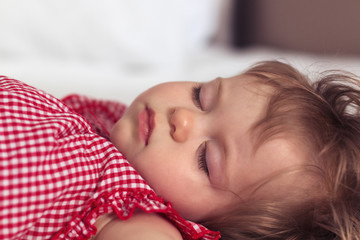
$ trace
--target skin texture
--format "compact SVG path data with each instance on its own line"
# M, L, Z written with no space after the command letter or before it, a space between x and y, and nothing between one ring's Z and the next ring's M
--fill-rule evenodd
M241 75L231 78L221 78L202 84L191 82L177 82L160 84L146 91L137 97L111 131L111 139L114 144L125 156L131 164L158 194L166 200L171 202L176 210L186 219L197 221L229 211L240 201L245 201L258 183L287 168L302 164L304 158L301 152L294 144L284 139L277 139L269 141L262 145L254 152L253 139L250 130L253 124L263 116L267 103L266 90L253 83L253 79L245 75ZM148 141L144 141L139 132L139 116L144 109L151 109L154 113L154 128ZM259 191L258 197L266 198L268 194L275 195L295 183L296 178L288 177L285 179L279 178ZM198 159L206 143L206 163L209 175L204 170ZM193 88L200 86L198 97L193 97Z
M98 230L96 236L92 239L97 240L122 240L120 239L135 240L143 239L150 240L181 240L182 238L180 232L170 223L160 215L140 212L137 212L129 219L125 221L118 219L111 215L105 215L101 217L97 220L96 226Z

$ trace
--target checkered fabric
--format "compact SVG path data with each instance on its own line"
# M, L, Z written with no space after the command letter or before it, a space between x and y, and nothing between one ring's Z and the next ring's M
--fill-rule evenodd
M92 127L96 133L109 140L110 130L114 125L122 116L126 109L125 105L119 102L115 101L106 100L90 98L86 96L75 94L64 97L62 100L63 102L74 111L84 117L86 120Z
M124 220L130 217L136 208L149 212L161 212L176 225L183 235L184 239L219 239L219 233L211 231L198 224L183 219L172 209L171 204L162 201L109 141L95 132L97 131L106 136L110 127L123 113L125 106L116 102L96 101L76 95L63 99L72 109L56 98L16 80L0 76L0 239L88 239L97 232L94 224L97 217L105 213L116 213L119 218ZM89 118L89 123L81 116Z

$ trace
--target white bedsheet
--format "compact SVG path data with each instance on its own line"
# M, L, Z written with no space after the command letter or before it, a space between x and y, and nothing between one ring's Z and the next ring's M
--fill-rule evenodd
M231 76L241 72L257 61L278 59L289 62L307 74L316 74L323 70L334 69L340 69L350 71L360 75L360 58L356 57L350 57L322 56L304 53L292 52L260 47L256 47L242 50L232 50L220 48L210 48L196 54L188 56L180 68L173 72L150 69L134 65L121 68L115 64L111 63L92 63L61 61L26 61L22 62L0 61L0 74L7 75L19 79L59 97L72 93L80 93L102 98L115 99L128 103L144 90L156 84L166 81L207 81L219 76L224 77Z
M298 67L309 72L330 68L346 69L360 74L360 58L351 57L339 58L330 55L322 56L289 52L268 48L257 47L237 51L219 47L209 47L209 40L215 37L228 35L220 35L230 25L221 23L229 14L229 0L102 0L75 1L71 0L0 0L0 74L10 76L26 82L59 97L72 93L80 93L98 97L116 99L128 103L143 90L160 82L185 80L190 81L207 81L219 76L229 76L239 73L257 61L275 59L284 59Z

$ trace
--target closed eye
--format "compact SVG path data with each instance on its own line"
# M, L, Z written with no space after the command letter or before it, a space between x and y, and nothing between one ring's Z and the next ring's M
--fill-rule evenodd
M197 85L192 88L192 99L196 107L197 107L202 110L203 110L203 109L200 98L200 94L202 86L203 85Z
M207 164L206 152L207 146L206 142L204 142L200 147L198 153L198 163L199 169L203 171L207 176L209 176L209 172Z

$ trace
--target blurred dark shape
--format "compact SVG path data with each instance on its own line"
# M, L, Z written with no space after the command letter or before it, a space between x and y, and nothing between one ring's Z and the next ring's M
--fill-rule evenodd
M333 55L334 54L339 55L360 54L360 1L356 0L348 0L344 1L340 0L303 0L299 1L291 0L233 0L231 13L232 31L231 42L234 47L244 47L254 45L261 45L293 50L320 53Z

